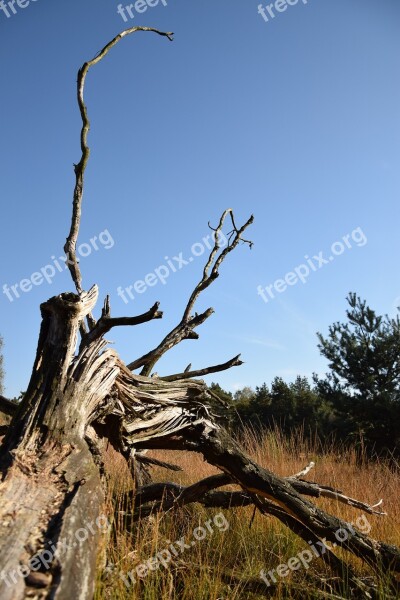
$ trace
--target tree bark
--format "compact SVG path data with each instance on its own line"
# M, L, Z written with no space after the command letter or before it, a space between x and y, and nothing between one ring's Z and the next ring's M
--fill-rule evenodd
M93 532L86 541L76 543L75 532L100 518L104 497L100 471L85 439L85 433L93 412L98 411L97 406L110 391L118 373L115 354L110 349L98 354L100 344L75 357L74 352L80 322L93 307L97 297L96 288L80 298L72 294L63 294L42 305L42 322L36 358L29 387L8 430L1 450L0 567L3 576L0 582L0 597L5 600L25 598L30 588L40 585L43 597L86 599L92 597L100 528L92 525ZM24 578L19 567L27 565L33 556L45 550L52 556L48 570L42 563L39 571L32 570L30 576ZM40 578L37 573L47 574ZM63 546L64 539L69 547Z

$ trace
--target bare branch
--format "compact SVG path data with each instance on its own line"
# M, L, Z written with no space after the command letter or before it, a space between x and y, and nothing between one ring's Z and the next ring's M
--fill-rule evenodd
M185 487L172 483L151 484L138 489L136 493L129 492L125 497L126 501L125 505L130 507L133 496L135 508L131 518L135 521L160 511L166 512L189 503L196 502L208 507L230 509L230 508L247 506L254 503L262 514L275 516L308 544L313 543L315 548L322 543L320 538L314 531L272 502L246 491L234 492L220 491L216 492L215 489L234 482L229 475L224 473L211 476ZM329 547L325 544L324 551L320 553L320 557L341 577L347 572L350 581L357 589L365 593L370 593L370 588L357 577L352 568L333 553ZM374 596L365 595L366 598Z
M218 474L203 479L196 483L186 487L175 483L170 482L150 484L142 487L135 491L128 492L124 496L124 504L131 507L133 499L135 508L133 515L133 520L146 517L155 512L162 511L168 511L175 508L189 503L196 502L208 507L223 508L231 508L237 506L245 506L254 502L252 498L245 492L214 492L215 489L226 485L232 482L230 477L224 474Z
M216 474L203 479L187 487L181 492L176 500L176 505L180 506L195 501L200 495L200 497L211 490L228 484L232 482L231 476L224 474Z
M206 478L186 487L170 482L165 483L151 484L138 489L136 493L128 492L125 496L125 506L131 506L134 497L134 512L130 514L125 512L125 517L131 517L133 522L160 511L167 512L178 507L194 502L199 503L208 508L221 508L228 509L247 506L254 503L262 514L275 516L283 523L309 544L313 543L315 547L322 543L319 537L309 528L277 505L258 496L244 491L215 491L216 488L232 483L231 477L225 474L218 474ZM328 546L324 546L324 552L320 553L321 558L341 577L347 572L350 580L356 588L366 593L370 589L356 576L352 568L347 565L330 550Z
M213 314L214 310L210 308L203 313L194 317L187 323L180 322L162 341L159 346L128 365L129 370L134 370L143 367L143 368L140 374L147 377L156 363L167 351L185 339L198 339L198 334L192 330L200 325Z
M180 472L184 470L180 466L153 458L140 453L135 453L135 459L140 463L148 465L157 466L173 471Z
M214 373L226 370L231 368L235 366L239 366L243 364L243 362L240 358L240 354L225 363L198 370L190 371L184 371L184 372L159 378L164 381L175 381L185 379L196 378L204 376L208 374Z
M77 96L78 104L82 120L82 126L80 138L81 152L82 152L80 160L74 167L76 181L73 196L73 209L70 230L64 248L67 258L67 264L78 294L82 294L82 278L78 260L76 254L76 246L80 227L84 182L84 175L90 154L90 150L87 141L90 125L87 108L84 99L84 89L86 77L90 68L102 60L115 45L123 38L138 31L149 31L165 37L172 41L172 32L162 32L156 29L145 27L133 27L122 32L115 37L91 60L83 64L78 73L77 86ZM87 318L90 329L95 326L95 322L90 313ZM82 324L81 330L81 334L85 334L85 329Z
M364 511L370 514L382 515L386 515L387 513L381 510L374 510L381 506L383 501L382 499L374 505L370 505L345 495L342 491L326 486L321 485L315 482L309 482L300 478L307 474L315 467L315 463L312 460L305 468L298 473L287 478L287 481L300 493L307 495L314 495L317 497L323 497L335 500L342 503ZM316 493L311 493L313 491Z
M167 335L156 348L139 358L129 364L128 368L132 370L142 368L140 375L149 376L157 361L169 350L185 339L198 339L198 334L192 331L212 315L214 311L211 307L201 314L192 316L195 304L200 294L212 284L219 276L219 268L228 254L233 251L240 242L248 243L251 247L252 243L242 239L242 234L252 223L254 219L253 214L241 228L237 228L234 221L232 209L226 209L222 215L218 225L215 229L209 226L215 232L214 239L214 244L204 268L202 278L196 286L191 295L186 306L181 320L177 326L170 332ZM228 214L232 222L233 230L229 233L228 244L220 253L221 246L222 228Z
M138 316L130 317L122 317L112 318L109 297L107 294L104 304L101 317L99 320L89 332L83 336L82 345L88 345L109 331L114 327L121 326L133 326L145 323L155 319L161 319L163 315L162 311L158 311L159 303L155 303L149 311Z
M251 494L254 500L255 504L262 514L275 516L308 544L312 543L316 547L321 544L324 544L324 551L317 554L341 578L345 572L351 582L357 590L362 592L364 598L373 598L372 592L372 588L364 583L355 573L352 567L346 563L333 552L325 542L325 537L321 543L320 536L315 533L314 530L272 502L255 494Z
M289 478L292 479L298 479L308 474L315 466L315 462L311 461L306 467L296 474L293 475Z
M185 322L189 320L195 304L201 292L208 288L211 284L219 275L219 268L226 256L242 241L251 244L253 243L242 240L241 236L244 231L253 223L254 219L253 214L248 220L239 230L235 224L232 209L226 209L222 215L219 223L216 229L210 228L215 231L214 240L214 245L203 271L203 276L201 280L197 285L191 295L187 304L182 320ZM234 229L229 235L233 237L233 242L229 240L227 245L218 256L218 252L221 246L221 239L222 228L229 213Z
M374 505L370 505L347 496L337 491L321 487L320 492L321 497L330 498L342 503L364 511L370 514L380 515L382 516L388 514L382 510L374 510L378 507L383 503L383 498Z

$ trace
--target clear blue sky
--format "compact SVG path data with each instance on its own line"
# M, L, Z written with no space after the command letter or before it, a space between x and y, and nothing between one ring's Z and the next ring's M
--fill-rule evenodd
M181 251L188 259L192 245L208 234L207 221L215 223L223 209L233 207L238 223L254 212L255 222L248 234L255 248L240 247L222 267L220 279L200 299L198 311L213 305L217 313L199 330L200 340L183 342L158 364L160 375L182 370L191 361L194 369L222 362L241 352L246 365L211 378L232 391L241 385L258 385L279 375L290 381L297 374L323 373L327 366L317 350L316 331L326 332L329 324L344 317L346 293L356 291L379 312L394 314L396 298L400 304L399 256L400 3L396 0L312 0L289 7L266 22L257 10L260 0L168 0L124 22L114 0L33 0L8 18L0 8L0 50L2 58L1 163L0 193L2 204L0 330L5 342L6 393L10 397L27 387L35 352L40 322L39 304L49 297L73 289L68 272L57 272L51 284L21 284L31 289L9 300L2 287L19 284L63 254L62 248L68 231L74 178L72 164L79 160L79 117L75 97L76 70L120 30L133 25L145 25L175 32L174 43L147 33L126 38L88 75L86 96L92 128L89 138L92 154L88 169L80 243L87 243L103 231L102 242L81 263L86 290L97 281L101 297L110 292L114 315L140 314L160 299L165 319L108 334L127 363L153 347L179 319L188 296L200 274L204 257L199 257L169 277L165 286L159 282L125 304L116 288L131 286ZM306 282L278 283L265 303L256 288L270 286L321 251L328 264L311 270Z

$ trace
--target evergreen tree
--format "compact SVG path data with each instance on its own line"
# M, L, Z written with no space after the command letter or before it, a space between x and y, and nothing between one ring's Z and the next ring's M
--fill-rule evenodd
M232 393L225 390L217 383L212 382L210 386L211 391L217 396L225 403L229 405L231 404L233 399L232 394Z
M328 359L331 372L322 380L315 379L319 393L326 399L333 403L341 413L341 419L346 433L354 437L363 437L371 451L398 450L400 439L400 320L398 316L394 319L377 315L371 308L354 293L350 293L347 299L350 308L346 311L348 321L344 323L337 322L330 326L327 339L318 333L319 342L318 346L323 356Z

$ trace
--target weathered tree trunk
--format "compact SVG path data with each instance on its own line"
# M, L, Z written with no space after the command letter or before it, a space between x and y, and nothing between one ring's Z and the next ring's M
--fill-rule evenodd
M88 598L92 595L96 560L96 548L101 529L95 525L101 514L104 496L100 473L85 437L92 413L109 392L118 373L115 356L109 349L99 356L97 347L83 352L77 357L73 357L80 321L93 307L97 295L94 290L82 298L69 294L54 298L42 305L42 323L37 354L29 387L8 431L1 453L2 480L0 486L0 566L6 575L0 582L0 596L3 600L24 598L31 584L44 586L49 594L52 589L56 598ZM24 579L20 566L27 566L31 557L46 549L52 568L39 567L47 576L36 576L34 570ZM85 542L76 543L75 531L86 528L89 521L92 531ZM65 539L68 545L75 543L75 547L62 548L60 541Z
M0 598L7 600L25 598L31 586L41 587L43 597L89 599L93 593L98 538L104 526L102 507L104 497L98 437L95 430L105 431L101 423L109 415L117 419L118 426L114 429L109 419L107 429L110 440L127 459L131 459L132 447L124 447L119 424L125 405L143 415L136 427L138 439L146 440L145 428L153 434L164 425L171 431L178 429L181 417L186 421L179 404L193 399L203 391L204 384L195 382L166 383L142 377L134 377L119 360L114 351L105 348L107 343L100 338L83 345L75 357L75 351L80 324L93 308L97 298L97 289L93 288L87 295L62 294L42 305L42 321L37 354L29 387L10 425L1 449L0 566L3 575L0 584ZM36 563L26 577L31 558L44 551L48 564ZM143 422L145 410L155 413L155 408L161 411L153 418ZM77 542L76 532L83 530L90 532L85 540ZM177 421L174 427L169 426L171 419ZM3 405L14 412L5 400Z
M171 35L147 28L131 28L113 39L94 59L84 64L78 75L78 102L82 119L81 144L82 156L75 168L76 183L74 192L71 228L65 247L77 294L67 293L52 298L41 306L42 320L36 357L28 389L18 408L0 396L0 412L13 417L10 426L1 426L0 435L6 432L0 451L0 600L21 600L35 595L39 600L90 600L93 596L96 562L100 536L108 529L103 505L106 485L101 457L102 441L106 438L131 466L137 509L131 519L144 518L154 510L171 510L187 502L200 502L206 506L232 507L253 504L261 513L273 515L303 539L315 543L330 539L363 560L380 576L382 567L389 581L388 597L398 594L396 577L400 572L400 552L398 548L374 540L353 529L349 524L324 512L302 496L327 497L375 514L385 514L377 508L346 496L337 490L301 479L313 465L293 477L284 479L254 463L226 433L211 407L217 399L203 382L193 378L241 365L239 355L220 365L190 371L190 366L174 375L159 377L152 372L159 359L170 349L182 341L199 338L195 330L214 312L211 307L199 315L193 311L199 295L217 279L222 261L241 243L252 244L242 238L253 217L240 227L236 226L232 210L225 211L214 231L214 243L199 282L191 294L179 323L168 333L157 347L125 365L103 337L115 326L137 325L163 317L156 304L147 312L136 317L112 318L108 296L98 322L92 315L99 294L95 285L88 293L82 290L82 279L75 252L80 222L84 174L89 154L87 143L89 123L83 97L85 79L90 67L99 62L120 39L137 31L152 31L171 39ZM156 448L189 450L202 453L207 461L220 469L222 473L185 488L172 484L147 484L146 470L153 463L174 470L172 465L144 456L143 451ZM330 548L321 557L329 564L352 597L376 598L376 588L363 581ZM232 226L226 247L222 250L219 237L228 217ZM220 493L214 490L228 483L236 483L242 491ZM334 534L339 528L346 532L346 539L341 543ZM141 368L140 376L131 372Z
M182 411L176 404L192 399L203 391L204 384L193 382L166 383L142 377L134 377L122 364L114 351L104 348L108 344L100 337L81 345L80 351L75 355L79 329L84 318L92 311L97 299L97 287L88 292L80 295L66 294L51 299L42 306L42 322L36 358L29 387L10 425L1 449L0 460L2 479L0 486L0 569L3 574L0 584L0 598L17 600L26 596L31 585L42 588L43 597L66 598L88 598L92 597L99 535L104 528L105 516L101 513L104 494L98 432L105 432L102 423L108 415L114 418L115 428L109 418L106 429L110 441L131 462L132 447L124 447L119 429L125 403L139 414L161 408L161 415L157 415L157 426L177 418ZM36 562L29 575L25 577L31 558L45 550L51 567ZM86 540L76 540L76 531L86 530ZM154 432L155 418L147 421L146 428ZM138 472L140 465L133 461L134 471ZM148 408L141 402L151 400ZM143 433L137 436L145 440Z

